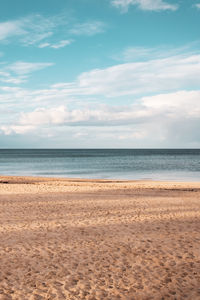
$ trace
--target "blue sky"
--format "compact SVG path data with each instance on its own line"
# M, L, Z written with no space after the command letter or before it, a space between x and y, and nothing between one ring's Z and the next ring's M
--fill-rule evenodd
M102 148L191 147L200 147L200 39L199 33L200 23L200 0L82 0L45 0L41 1L7 0L0 4L0 125L0 148Z

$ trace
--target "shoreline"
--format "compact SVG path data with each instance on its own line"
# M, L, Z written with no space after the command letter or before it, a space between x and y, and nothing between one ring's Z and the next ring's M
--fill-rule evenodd
M10 181L14 180L19 181L19 182L24 180L27 181L44 181L42 182L49 181L55 181L82 182L87 182L112 183L123 183L130 182L128 183L146 182L159 183L180 184L195 184L200 185L200 180L196 181L184 180L170 180L148 179L150 178L144 179L125 179L105 178L106 179L98 178L92 178L72 177L66 177L46 176L25 175L5 175L0 174L0 184L3 179Z
M104 191L122 191L123 193L130 192L146 190L163 191L168 190L177 191L200 191L200 182L184 182L164 181L142 180L115 180L93 179L71 178L42 177L24 176L0 176L0 194L29 194L68 193L101 193Z
M48 299L90 300L113 299L198 299L200 295L199 285L200 279L200 255L199 250L200 236L200 183L182 182L138 181L127 181L54 178L21 176L0 176L0 255L1 259L0 280L0 299L8 299L12 300L25 299L37 300Z
M187 183L192 182L196 183L200 183L200 177L198 173L197 176L192 175L192 176L189 175L179 176L171 174L171 178L169 174L165 176L164 177L162 173L156 175L156 177L153 173L152 176L141 176L138 174L134 175L134 172L132 177L124 175L115 177L115 175L111 176L100 177L96 176L89 177L82 175L73 177L73 176L54 174L40 174L40 175L32 173L28 174L14 174L0 173L0 178L5 177L12 178L10 177L17 178L35 178L48 179L53 180L51 179L64 180L73 180L82 181L80 180L89 181L139 181L170 182L174 182Z

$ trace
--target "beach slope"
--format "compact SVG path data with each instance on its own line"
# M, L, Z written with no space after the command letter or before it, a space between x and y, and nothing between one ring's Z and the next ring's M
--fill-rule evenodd
M200 299L200 183L179 183L144 181L126 181L58 179L25 177L0 177L0 299L13 299L18 300L37 299L134 299Z

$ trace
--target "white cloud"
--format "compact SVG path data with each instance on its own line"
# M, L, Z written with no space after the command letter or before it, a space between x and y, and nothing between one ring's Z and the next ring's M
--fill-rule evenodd
M2 132L7 135L12 134L23 134L31 131L35 131L49 128L49 133L56 129L72 127L79 128L74 134L79 136L80 127L82 128L81 133L82 138L97 134L104 139L107 137L122 140L139 140L144 143L149 140L150 141L154 140L158 143L169 142L176 139L181 143L190 143L200 141L199 129L200 125L200 90L195 91L183 91L140 98L131 105L127 106L96 105L95 108L89 107L80 109L74 108L69 108L65 105L57 107L45 108L38 108L32 111L22 113L18 116L19 121L11 125L2 125L0 128ZM112 134L110 131L114 126L118 126L117 130L112 129ZM91 129L83 130L83 128L94 128Z
M27 45L32 44L30 45L35 44L47 38L48 37L52 36L54 31L63 21L59 16L47 17L42 16L42 15L37 14L35 15L31 15L26 17L19 20L21 23L24 29L28 33L22 38L22 42Z
M0 76L5 77L9 77L10 74L9 73L4 71L0 71Z
M143 97L141 100L142 105L147 108L153 109L160 112L164 112L172 117L172 114L174 117L183 116L187 117L194 116L198 117L200 114L200 90L195 90L197 91L179 91L175 93L167 94L163 94L146 97Z
M196 53L195 48L199 49L199 42L194 42L183 46L177 47L176 48L169 45L162 45L158 47L128 47L123 51L121 55L117 55L113 57L113 58L117 60L132 61L140 61L157 59L164 58L172 56L179 55L186 53L186 55L191 55Z
M75 24L69 31L71 34L76 35L81 35L92 36L96 34L101 33L105 31L105 24L103 22L97 21L90 21L92 22L88 22L80 24Z
M0 82L6 83L9 84L9 83L14 84L18 84L23 83L26 79L26 77L24 76L17 76L15 77L11 76L10 72L4 71L0 71Z
M51 48L57 49L67 46L65 45L70 45L72 42L72 40L62 40L56 44L51 45Z
M48 109L43 108L37 109L35 111L28 113L22 113L20 120L20 125L27 125L27 124L32 126L44 124L60 124L64 122L67 116L67 112L65 107L63 106L59 106L61 107L56 107Z
M62 40L58 42L53 44L47 43L43 43L38 46L40 48L45 48L47 47L57 49L62 48L66 46L71 44L73 41L74 40Z
M8 38L14 36L23 35L27 32L23 29L21 22L17 21L7 21L9 22L4 22L0 23L0 40L4 40Z
M15 20L0 23L0 41L6 40L6 42L11 41L15 38L17 38L17 41L26 46L33 45L37 45L48 38L53 36L55 32L56 28L61 26L66 25L66 21L64 21L62 17L58 16L48 17L44 17L40 15L29 15L29 16Z
M66 35L66 34L91 36L105 31L105 24L100 21L92 21L79 24L68 24L68 20L63 16L58 15L49 17L45 17L41 15L38 14L34 15L30 15L26 17L18 19L0 23L0 41L6 41L7 43L13 41L17 42L25 46L29 46L33 45L40 48L50 47L56 49L64 47L72 43L74 40L66 39ZM59 30L60 41L57 43L57 34ZM65 40L61 37L65 37Z
M1 85L0 90L8 92L17 92L21 90L21 88L17 87L3 86L2 87Z
M194 90L200 87L200 55L185 54L138 62L134 62L122 64L103 69L93 70L83 73L73 82L57 83L45 89L32 90L17 87L13 88L8 85L1 87L0 100L7 113L2 114L0 126L1 133L7 135L26 134L30 131L40 135L41 131L49 132L53 130L55 135L72 130L74 136L79 136L79 131L73 128L87 128L88 135L80 132L81 140L88 136L89 140L98 133L103 141L105 136L109 140L119 139L126 142L128 139L142 142L156 140L156 146L163 141L172 141L176 135L177 140L186 142L200 141L199 129L200 125L200 90ZM10 79L12 72L16 72L16 78L22 78L32 72L48 66L42 63L37 64L24 62L18 62L7 67L4 63L0 72L0 79ZM108 131L118 125L117 130ZM185 131L181 133L181 125Z
M41 48L45 48L50 46L50 43L46 42L45 43L39 44L39 46L37 47Z
M40 90L30 91L30 95L34 102L45 101L57 101L77 97L82 98L87 97L88 100L91 97L104 97L104 99L116 97L128 97L132 96L137 97L150 94L167 93L183 89L197 89L200 85L200 55L178 55L170 57L145 61L143 62L134 62L117 65L103 69L96 69L80 74L75 82L71 82L57 83L46 89ZM53 65L52 63L40 63L16 62L16 63L6 66L2 72L15 72L17 77L0 75L0 80L5 82L11 80L10 82L17 83L17 80L21 81L26 80L26 76L30 73Z
M49 32L39 33L36 32L31 38L31 35L27 35L26 37L21 39L21 41L23 44L27 46L32 45L36 45L42 41L53 35L53 32Z
M200 84L200 55L194 55L188 56L174 56L166 58L151 60L143 62L129 63L117 65L104 69L98 69L83 73L79 77L77 81L77 85L82 92L89 95L102 95L110 97L113 97L125 95L132 95L163 92L167 92L180 89L185 89L186 87L193 88L198 88Z
M36 128L32 126L27 126L15 125L11 126L13 125L10 126L0 126L0 130L6 135L10 135L14 133L17 134L24 134L28 132L32 131Z
M117 106L99 105L94 109L90 108L76 109L68 109L67 106L63 106L48 108L39 108L31 112L26 113L22 113L19 122L20 125L32 126L48 124L66 124L70 125L79 124L79 123L91 126L107 123L117 124L138 123L142 123L150 120L153 121L155 117L162 116L173 118L180 118L199 117L200 113L200 91L179 91L179 92L168 94L161 94L153 96L140 98L133 104L129 106Z
M53 65L53 63L34 63L18 61L6 67L8 68L5 68L17 74L22 75L31 73L35 71L40 70Z
M19 84L24 83L26 81L26 77L17 77L19 78L15 77L17 78L11 77L7 78L0 78L0 81L4 83Z
M178 9L178 5L168 3L162 0L113 0L111 1L112 5L113 5L119 8L123 11L126 12L128 9L130 5L137 5L141 10L158 11L166 10L170 10L174 11Z
M116 65L115 66L103 69L98 69L83 73L73 82L56 83L47 89L41 90L30 91L30 95L34 102L45 101L64 101L76 97L82 99L85 97L90 100L90 97L104 97L104 99L116 97L128 97L132 96L137 97L150 94L167 93L183 89L197 89L200 85L200 55L179 55L170 57L145 61L143 62L134 62ZM4 71L12 71L18 74L19 78L13 78L13 81L17 80L22 81L26 79L22 76L27 76L28 73L53 65L50 63L37 63L17 62L9 66L8 65ZM0 80L5 81L11 78L4 76L3 78L0 73Z
M158 59L158 55L162 52L163 54L163 51L160 51L157 47L153 48L137 47L130 47L126 49L125 49L122 55L124 60L126 61L135 60L140 60L145 58L149 59L149 58L154 56L156 55Z
M12 64L11 64L6 65L5 63L0 71L0 82L4 83L5 84L13 84L17 85L26 82L29 74L33 72L38 71L45 68L53 65L53 63L34 63L28 62L18 61Z
M199 10L200 8L200 3L199 3L195 5Z

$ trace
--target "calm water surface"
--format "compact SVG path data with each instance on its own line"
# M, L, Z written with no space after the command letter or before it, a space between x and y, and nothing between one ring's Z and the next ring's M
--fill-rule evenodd
M40 149L28 150L0 149L0 175L24 175L62 177L87 178L116 179L142 179L165 180L179 180L200 181L200 149L69 149L58 149Z

